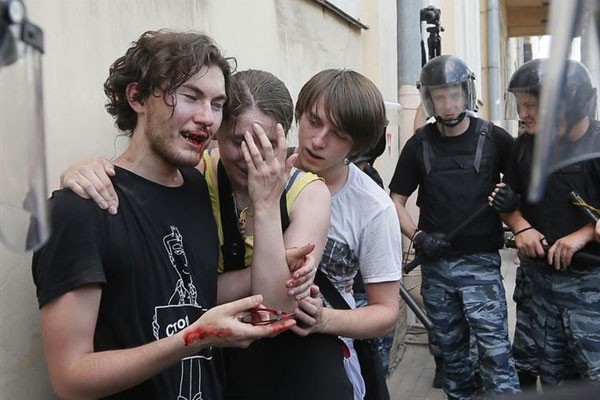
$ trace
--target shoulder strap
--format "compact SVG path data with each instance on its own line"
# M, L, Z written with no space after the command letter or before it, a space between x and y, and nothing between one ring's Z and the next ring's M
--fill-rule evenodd
M290 223L289 216L287 208L287 204L286 193L284 190L284 192L280 198L280 214L281 218L282 232L285 232Z
M325 298L334 308L339 309L351 309L351 308L321 269L317 269L314 281L320 289L322 294Z
M224 273L245 268L245 244L244 239L240 232L238 227L237 216L230 182L224 167L221 161L219 161L217 169L218 189L219 195L221 224L223 232L223 244L221 248L223 259ZM290 184L288 186L280 198L280 208L282 231L286 230L290 223L287 207L286 192Z
M221 249L223 259L224 273L245 268L245 246L244 239L238 228L237 216L230 182L224 167L220 160L217 167L218 190L219 194L221 224L223 232L223 242Z
M483 153L484 143L487 136L491 134L492 128L492 123L488 121L485 121L478 117L475 128L475 131L480 133L478 140L473 166L477 173L479 173L480 166Z
M428 125L426 124L416 130L415 134L422 132L423 136L422 143L422 155L424 163L426 175L429 175L431 171L431 159L433 158L433 154L429 140L427 138L425 129Z
M284 232L288 227L290 223L287 205L287 195L286 195L301 172L302 171L297 168L289 179L285 189L280 199L280 214L281 218L282 232Z

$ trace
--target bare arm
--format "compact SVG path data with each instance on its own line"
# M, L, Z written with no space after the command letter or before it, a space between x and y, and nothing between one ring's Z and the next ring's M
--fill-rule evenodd
M547 262L552 265L558 270L568 267L571 263L572 257L575 252L581 249L588 243L594 241L594 225L590 223L584 226L576 231L557 240L550 248L547 255Z
M288 295L285 284L292 276L286 262L279 204L280 199L286 184L289 171L286 167L286 156L285 135L280 124L276 125L277 145L274 149L266 134L260 125L255 123L253 129L256 138L262 149L262 153L258 148L251 133L245 132L245 140L242 144L241 149L248 168L248 190L254 212L254 242L251 278L251 287L252 293L260 293L264 295L267 306L290 312L296 307L295 299Z
M300 292L311 285L325 246L330 223L331 197L329 190L324 182L320 180L315 180L307 185L299 194L293 204L290 214L290 224L284 234L284 242L287 249L302 246L306 243L314 243L314 248L310 255L314 260L314 267L310 274L304 275L305 280L301 274L303 271L299 269L292 269L293 277L298 280L295 284L296 288L291 288L292 281L287 284L291 291L287 294L297 296L297 300L308 295L308 289L299 297Z
M310 301L299 301L300 314L298 320L304 324L313 326L303 330L357 338L368 337L376 337L388 333L393 327L397 320L399 309L399 292L402 260L401 253L401 236L399 224L395 214L395 210L390 205L370 221L360 234L360 252L358 261L365 280L365 289L367 297L367 305L358 309L342 310L327 308L320 311L318 305ZM385 282L372 283L368 281L376 277L387 277ZM295 331L300 331L299 326Z
M316 332L320 332L356 338L378 337L388 334L393 328L397 320L399 311L399 303L398 294L400 282L387 282L365 285L368 303L366 307L349 310L340 310L324 307L319 295L321 290L315 285L311 288L311 296L299 301L299 306L295 311L298 324L291 329L299 335L304 336Z
M102 397L128 389L148 379L187 356L210 346L230 346L247 347L255 338L272 336L295 325L293 320L286 321L270 326L254 326L240 322L236 315L258 306L262 300L261 296L254 296L211 309L190 326L175 335L134 348L98 352L94 352L93 339L102 291L98 285L87 285L58 297L42 307L41 312L42 331L50 376L54 389L60 398L71 399L92 399Z
M291 296L295 295L301 298L308 296L316 271L316 264L312 255L315 244L306 244L302 246L287 248L285 254L288 266L293 275L291 279L286 282L286 287L294 293L287 292ZM217 304L220 304L236 300L251 295L251 268L242 268L244 269L219 274L218 279L218 295Z
M398 280L394 282L388 282L369 284L365 284L365 291L367 295L368 305L366 306L351 310L341 310L330 308L324 308L322 311L322 318L316 330L320 332L330 334L356 338L376 337L388 334L392 329L398 318L399 306L399 300L398 296L400 283Z
M594 241L594 226L590 224L584 226L578 230L557 240L548 250L547 256L542 246L547 244L544 234L531 227L530 223L523 217L519 210L509 214L501 214L502 219L511 229L515 234L515 243L518 250L523 254L532 258L541 258L545 256L548 264L552 265L558 270L566 268L570 265L573 254L582 248L588 243Z
M544 257L545 253L542 244L543 234L535 229L528 229L531 225L522 215L520 211L516 210L515 212L500 214L503 221L509 227L513 233L517 233L515 236L515 243L517 248L520 253L531 258Z
M408 199L408 196L404 196L393 192L391 194L391 198L395 206L399 221L402 233L408 238L412 238L417 231L418 230L416 225L409 214L406 208L406 203Z

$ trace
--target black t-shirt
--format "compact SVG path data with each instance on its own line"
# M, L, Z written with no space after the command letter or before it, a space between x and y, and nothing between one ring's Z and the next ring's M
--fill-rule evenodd
M181 169L185 184L179 187L166 187L152 182L121 168L116 168L116 175L112 180L120 201L119 213L113 216L98 208L92 201L81 198L66 189L54 192L49 204L52 227L52 234L47 244L34 255L32 268L40 307L63 294L90 283L101 284L102 295L94 337L94 351L101 351L136 347L176 333L195 321L205 311L216 304L217 284L218 241L206 183L203 176L195 169ZM202 399L221 399L222 391L215 372L216 354L211 348L190 357L137 386L108 398L113 399L161 399L194 398L202 393Z
M534 141L535 135L523 134L518 138L511 154L504 180L516 192L522 195L520 210L523 216L530 224L544 235L549 243L553 243L557 240L579 229L590 222L582 211L572 204L569 195L570 191L575 191L589 204L600 209L600 158L580 162L569 165L551 174L548 178L543 196L538 203L531 203L527 201L527 192L530 180ZM580 140L588 140L592 134L599 135L599 121L592 121L588 130ZM589 243L584 249L584 251L600 255L600 245L596 243Z
M469 128L459 136L442 136L435 123L426 125L408 140L401 152L389 187L391 192L408 197L418 188L417 204L420 208L419 228L431 232L449 233L481 206L487 204L487 196L500 179L500 173L504 172L508 157L514 141L511 135L498 126L492 125L491 133L484 141L484 156L480 171L487 171L485 175L477 176L471 160L475 158L480 132L476 128L478 118L470 118ZM452 241L452 252L457 254L497 250L502 246L501 223L498 216L490 209L480 220L476 221ZM442 173L437 183L445 181L443 189L431 187L430 179L424 158L423 141L428 141L431 147L431 154L448 164L455 160L456 166L453 171L448 171L446 178ZM431 205L431 197L436 197L437 207Z

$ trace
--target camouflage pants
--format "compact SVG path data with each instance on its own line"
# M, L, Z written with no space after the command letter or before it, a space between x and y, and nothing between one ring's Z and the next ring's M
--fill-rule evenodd
M538 376L539 365L538 354L533 332L534 326L535 310L532 300L532 279L531 275L533 266L530 260L522 257L521 264L516 270L516 279L513 299L516 304L516 325L512 348L512 352L517 370L526 371Z
M570 268L565 271L556 271L540 260L534 261L536 267L532 276L534 288L533 299L535 310L535 339L540 355L540 379L543 385L558 386L566 380L580 377L592 381L600 382L600 266Z
M519 393L519 384L510 350L505 293L500 272L500 255L496 252L447 257L439 260L427 261L422 264L422 295L428 311L434 323L435 339L442 352L444 360L444 391L449 399L473 399L478 397L479 391L473 379L475 371L470 353L470 334L476 339L480 365L479 369L484 393L490 395L498 393Z

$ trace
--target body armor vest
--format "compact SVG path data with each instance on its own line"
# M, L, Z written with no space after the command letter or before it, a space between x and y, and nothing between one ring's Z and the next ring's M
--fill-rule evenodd
M492 135L492 123L483 120L472 118L475 123L475 134L463 133L472 137L461 153L445 155L435 149L439 145L433 140L436 133L433 129L427 129L427 125L419 129L423 131L422 154L425 173L422 182L422 190L419 203L421 210L419 221L419 228L425 231L446 233L450 232L483 204L487 203L487 199L498 180L496 148ZM502 229L499 215L491 208L462 232L458 236L496 235L502 242Z

